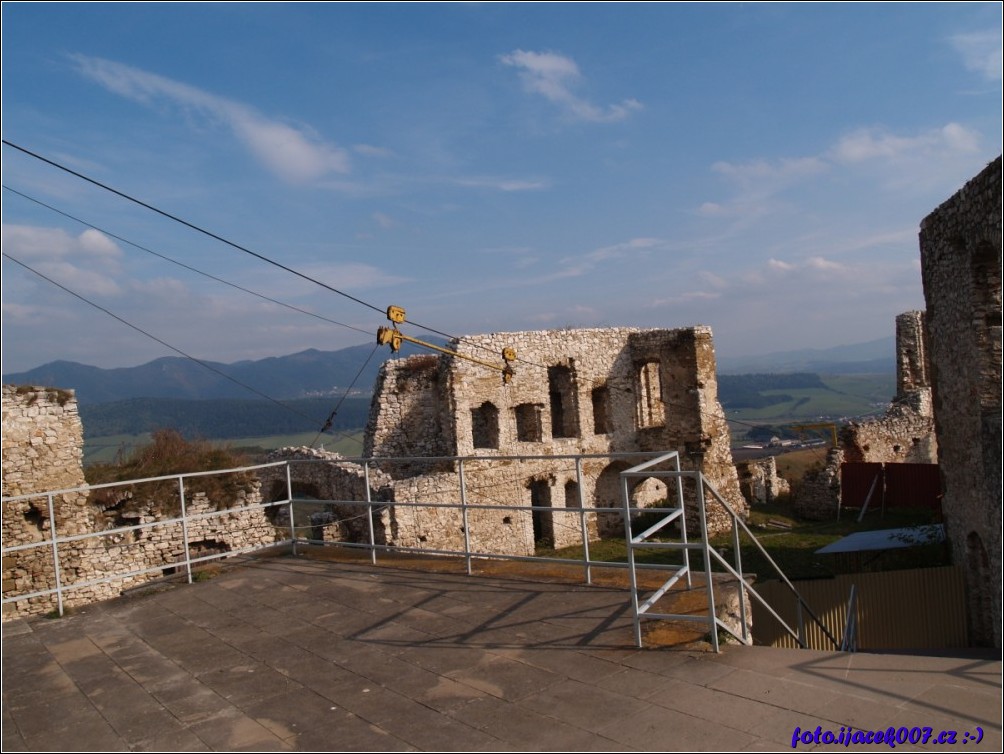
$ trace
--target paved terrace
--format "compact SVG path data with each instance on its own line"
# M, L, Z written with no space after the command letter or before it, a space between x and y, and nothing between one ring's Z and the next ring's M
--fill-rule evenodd
M633 645L627 592L610 587L531 582L504 575L470 577L454 573L425 573L401 567L283 557L248 561L205 581L107 602L58 619L5 624L3 638L3 750L695 750L790 749L793 729L880 729L917 726L958 731L958 749L999 752L1001 745L1001 663L995 659L835 653L732 646L718 655L692 647L637 650ZM962 742L979 725L985 733L981 744Z

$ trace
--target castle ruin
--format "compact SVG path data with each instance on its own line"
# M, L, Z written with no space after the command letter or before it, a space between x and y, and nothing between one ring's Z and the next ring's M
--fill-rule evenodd
M515 376L506 383L497 372L458 356L421 355L387 362L378 376L363 451L379 469L370 473L371 501L460 503L456 456L471 457L464 460L466 502L472 505L465 528L458 509L389 506L381 512L378 529L384 544L449 550L463 544L465 534L477 551L531 556L539 545L558 548L605 536L622 535L623 527L620 511L579 516L590 508L621 508L620 473L642 459L587 458L578 463L562 456L679 450L684 470L700 468L724 499L742 515L747 511L731 456L729 427L717 398L716 364L710 328L700 327L669 330L625 328L551 330L467 336L450 343L457 353L484 362L508 348L516 349ZM360 473L333 456L327 469L311 471L307 465L294 476L294 488L324 500L359 500ZM630 497L637 508L656 504L669 497L665 483L651 478L633 486ZM708 530L721 531L731 523L728 515L717 502L708 502ZM306 450L286 449L271 459L304 459ZM489 508L502 505L542 508L532 512ZM506 456L548 456L516 461ZM266 491L281 480L264 479ZM343 470L332 478L332 466ZM407 461L379 460L404 457Z

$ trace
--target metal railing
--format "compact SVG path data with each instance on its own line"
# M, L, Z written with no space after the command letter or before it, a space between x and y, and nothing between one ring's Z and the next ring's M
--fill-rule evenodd
M468 575L477 559L566 564L580 562L585 583L592 583L594 567L628 569L636 641L641 647L641 617L708 621L712 646L718 651L718 627L749 644L746 593L756 599L804 647L803 611L820 626L836 648L837 644L743 521L699 471L682 471L677 451L596 454L459 456L363 459L294 459L231 469L155 477L7 497L3 498L4 516L12 503L44 499L48 517L37 541L2 547L4 561L29 551L46 552L54 576L41 588L3 595L3 604L54 597L59 615L64 613L67 593L115 583L130 585L181 572L192 583L194 567L220 559L288 546L295 555L299 544L328 545L368 551L374 565L380 553L462 557ZM166 482L177 484L178 514L92 532L61 532L60 511L53 501L62 495L90 495L96 491ZM562 540L582 547L581 559L509 553L485 544L491 537L472 537L472 517L483 511L515 513L525 530L534 515L550 516L551 527L576 533ZM516 471L489 484L477 484L484 468L472 470L473 465L514 464L537 461L575 481L578 496L575 506L506 504L495 500L485 490L495 486L526 487L528 481L541 476L541 465ZM192 513L185 481L201 477L251 473L281 482L270 493L274 500ZM131 556L118 567L64 568L64 552L80 560L73 546L84 541L131 538L133 544L142 543L152 530L179 527L176 545L157 552L177 553L175 557ZM455 548L441 542L423 546L406 546L388 536L376 519L384 514L396 516L409 509L457 510L463 542ZM422 499L395 501L373 500L372 474L395 463L424 464L456 476L456 483ZM798 630L790 628L745 580L741 561L740 532L745 533L798 600ZM351 499L310 499L293 493L302 481L298 471L302 464L351 465L362 478L364 493ZM692 589L691 551L700 552L708 595L709 617L657 614L652 608L681 578ZM226 529L233 526L232 513L261 511L260 525L270 527L271 540L196 556L191 550L192 542L205 540L205 531L198 534L200 522L213 522L212 534L240 543L241 532ZM619 473L621 501L610 505L587 505L584 463L603 459L613 462L644 461ZM627 547L626 562L595 560L589 551L601 516L615 517L623 523ZM738 581L741 628L738 632L716 617L712 562ZM707 530L706 491L731 518L733 565L710 544ZM632 505L632 493L647 477L672 481L675 507L655 508ZM298 522L304 511L320 507L332 514L322 528L366 520L354 538L332 540L310 536L318 524ZM693 480L701 541L687 541L684 480ZM638 570L671 570L671 577L643 602L639 602ZM638 562L638 549L681 550L682 562L677 566ZM640 514L662 517L638 535L632 535L632 521ZM676 521L681 536L653 542L652 537ZM535 553L533 537L525 549ZM105 589L105 596L114 596L115 590Z
M263 548L259 546L195 557L190 552L190 528L194 522L230 516L236 509L228 508L200 513L189 513L185 485L185 479L251 472L269 467L282 466L284 462L236 468L138 479L3 497L4 516L9 515L8 506L18 502L45 499L48 526L40 526L42 538L36 541L1 548L4 562L17 554L42 549L49 550L53 574L51 587L8 595L5 590L2 604L55 597L58 614L64 615L66 593L112 583L149 580L143 578L183 568L189 584L193 579L192 566L213 560L254 552ZM180 515L124 526L119 526L92 532L60 535L55 499L59 497L88 495L93 492L160 482L177 482ZM90 540L110 538L116 543L130 535L137 541L138 533L179 525L183 531L179 543L184 554L181 559L152 565L135 563L131 567L94 577L67 582L68 571L61 562L60 547ZM289 503L289 499L265 503L254 503L242 506L240 510L248 511L272 509ZM289 544L287 540L273 542L269 546ZM84 570L100 572L100 568L92 567Z
M843 637L840 647L841 652L856 652L858 647L857 628L858 630L857 603L857 585L853 584L850 590L850 594L848 602Z
M752 644L747 613L747 595L757 600L802 647L806 647L803 611L817 624L835 648L841 646L802 598L798 591L739 516L718 492L701 471L682 471L678 453L673 451L649 460L621 473L621 486L627 542L636 645L642 646L641 620L643 616L654 619L708 623L710 641L715 652L720 651L718 630L722 629L744 644ZM741 533L745 534L759 553L770 565L796 598L798 609L797 631L788 625L745 578L742 566ZM665 506L666 516L636 536L631 533L630 481L654 477L675 480L676 506ZM701 552L708 602L708 616L653 612L655 605L682 578L686 577L688 589L692 587L690 551ZM683 562L673 568L669 578L642 602L636 574L636 551L654 549L681 551ZM735 579L739 592L740 628L738 632L717 616L712 562L717 564ZM710 542L707 525L706 490L731 519L731 539L734 562L730 563ZM693 481L698 520L700 524L700 542L688 541L686 526L686 502L683 486L685 478ZM679 521L680 535L677 541L650 541L650 537L674 521ZM659 464L672 463L672 469L658 469Z
M628 563L593 560L590 554L590 518L602 515L622 516L623 508L618 504L595 507L586 505L583 461L602 459L628 461L660 455L652 451L602 454L392 458L366 459L338 458L335 464L360 464L365 482L364 499L319 500L293 496L297 465L308 463L333 463L329 460L288 460L238 468L154 477L3 497L4 516L12 503L43 499L47 510L36 541L1 547L4 560L32 551L47 551L53 578L42 588L4 594L2 604L55 598L57 612L64 615L67 593L114 583L144 583L158 577L183 572L189 584L193 581L193 567L212 561L278 547L290 547L294 554L299 543L366 549L375 564L379 552L391 552L462 557L470 574L475 560L484 559L561 563L581 562L586 583L592 583L592 568L628 568ZM520 461L575 462L564 472L573 473L578 489L578 507L471 503L468 466L476 464ZM167 482L177 483L178 514L139 523L82 533L61 532L60 509L55 504L56 497L89 495L97 491ZM520 555L480 548L471 539L470 513L483 510L516 512L531 516L536 512L575 519L571 525L555 521L553 525L575 527L582 550L581 559ZM462 548L406 546L379 540L374 516L386 508L454 509L460 511L463 533ZM189 510L186 480L200 477L255 472L279 468L284 480L285 494L274 500L196 513ZM441 491L459 493L459 502L428 500L393 502L371 500L370 471L396 463L451 464L457 476L457 487ZM66 567L64 553L83 541L131 537L134 545L150 530L180 526L177 544L178 558L148 562L138 555L111 569ZM191 553L192 532L198 522L218 519L218 525L224 529L234 511L277 511L285 509L289 526L274 526L275 538L266 543L195 556ZM363 506L366 525L365 541L334 541L303 536L303 531L315 529L314 524L297 524L297 510L318 506L336 510ZM503 480L512 485L522 484L522 479ZM628 516L645 509L630 507ZM82 571L90 573L86 578L73 578ZM337 524L358 514L333 520ZM474 489L474 496L485 496L482 490ZM539 476L539 469L525 476ZM637 568L660 568L640 564Z

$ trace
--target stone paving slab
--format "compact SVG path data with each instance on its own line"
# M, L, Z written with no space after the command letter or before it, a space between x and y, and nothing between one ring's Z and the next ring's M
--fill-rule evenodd
M640 650L634 647L627 593L612 587L541 583L509 577L430 573L405 568L285 557L246 561L209 581L172 587L91 606L61 619L18 621L3 626L3 751L423 751L513 751L754 750L791 749L793 729L816 730L915 728L957 730L957 749L995 752L1001 748L1001 662L985 656L933 657L898 654L852 654L731 646L718 655L697 648ZM945 749L930 741L895 749ZM983 742L962 741L981 726ZM830 749L814 742L797 748Z

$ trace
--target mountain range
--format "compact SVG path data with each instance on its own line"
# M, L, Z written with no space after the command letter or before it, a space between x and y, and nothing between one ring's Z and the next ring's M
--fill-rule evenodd
M353 395L370 395L381 364L392 355L387 347L374 351L373 345L358 345L334 351L311 349L289 355L227 364L207 361L201 363L181 357L163 357L135 367L105 369L70 361L55 361L25 372L2 375L3 384L26 384L74 389L80 406L138 398L159 398L201 400L242 399L263 399L238 382L274 399L285 400L340 395L354 382ZM421 352L418 347L405 343L399 353L403 356Z
M136 367L106 369L69 361L56 361L25 372L2 375L4 384L27 384L74 389L81 406L142 398L163 398L196 400L261 399L239 383L277 400L287 400L340 395L354 382L353 396L365 396L371 392L380 366L392 354L386 349L374 350L372 345L358 345L334 351L311 349L290 355L232 363L204 362L210 369L197 362L180 357L164 357ZM739 358L719 358L720 372L729 374L811 372L827 374L887 373L895 371L895 340L890 337L859 344L826 349L806 349ZM399 355L426 352L419 347L405 343ZM439 345L445 341L429 339Z

